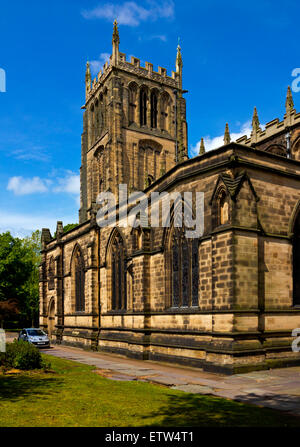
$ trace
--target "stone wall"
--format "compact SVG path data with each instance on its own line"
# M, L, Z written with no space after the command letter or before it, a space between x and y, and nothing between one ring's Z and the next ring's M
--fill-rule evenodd
M106 228L99 230L92 220L47 245L43 253L45 266L52 256L59 259L63 249L63 316L57 315L57 330L61 330L62 342L75 343L106 351L119 353L143 359L163 360L217 370L230 373L300 362L299 354L291 351L291 330L300 326L300 311L292 305L292 240L290 236L292 215L299 203L300 163L239 145L231 145L185 162L172 169L145 190L148 196L154 191L182 192L187 191L200 191L205 193L205 231L199 242L199 307L171 308L170 283L171 274L168 251L168 231L158 228L144 231L121 227L119 231L124 241L132 283L126 310L111 310L111 292L110 249L116 229ZM86 266L86 312L79 315L73 310L72 279L72 254L77 243L81 246ZM226 192L229 205L229 220L220 226L214 218L220 188ZM42 305L45 310L54 291L45 291L46 282L41 282ZM47 328L47 312L41 316L41 323ZM56 291L57 309L61 298Z

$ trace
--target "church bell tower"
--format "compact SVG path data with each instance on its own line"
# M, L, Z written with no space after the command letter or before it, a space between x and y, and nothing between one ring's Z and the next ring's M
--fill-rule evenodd
M93 212L96 208L96 198L99 193L105 191L117 193L118 185L127 183L129 193L137 190L142 191L177 164L188 158L186 111L186 103L183 97L182 82L182 73L183 65L180 45L177 49L176 70L169 77L165 68L159 67L157 72L153 70L153 64L146 62L143 68L138 58L132 57L130 62L126 60L126 55L119 51L120 38L116 20L113 27L112 55L93 81L90 66L87 62L85 82L86 95L83 120L81 176L81 202L79 214L80 224L90 219Z

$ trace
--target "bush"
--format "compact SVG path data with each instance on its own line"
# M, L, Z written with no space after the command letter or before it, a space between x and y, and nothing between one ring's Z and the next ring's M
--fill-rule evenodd
M40 351L33 345L27 342L23 341L19 341L15 340L13 343L7 344L6 349L6 353L0 357L0 361L5 368L12 368L22 370L26 370L41 369L47 366L44 362L41 355Z

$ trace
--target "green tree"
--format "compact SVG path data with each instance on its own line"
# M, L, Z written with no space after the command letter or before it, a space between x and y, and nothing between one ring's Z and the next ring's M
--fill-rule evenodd
M76 224L69 224L65 225L63 229L64 230L64 234L65 233L71 230L77 226L78 226L77 222Z
M22 315L24 312L24 304L26 300L26 294L25 285L29 278L33 268L33 263L28 254L27 249L20 238L15 238L8 232L0 234L0 303L10 303L12 300L17 303L17 306Z
M77 222L76 224L72 223L73 224L66 224L63 228L63 232L65 233L69 231L78 226ZM54 234L54 238L56 238L56 231Z
M0 235L0 301L4 301L10 299L20 297L23 293L23 287L32 269L32 263L28 258L25 247L19 238L15 238L8 232Z
M30 319L32 327L38 325L39 311L39 266L41 262L41 232L37 229L31 236L26 238L22 240L22 245L26 252L26 258L27 262L31 264L31 270L24 284L23 289L25 298L23 304L23 311L26 316L29 321Z
M8 232L0 235L0 299L3 309L10 309L12 300L17 306L19 314L15 313L15 318L19 320L21 324L29 324L33 325L38 324L39 306L39 265L41 261L41 254L40 256L41 245L40 241L41 237L40 231L34 231L31 236L24 239L15 238ZM1 313L7 318L7 312Z

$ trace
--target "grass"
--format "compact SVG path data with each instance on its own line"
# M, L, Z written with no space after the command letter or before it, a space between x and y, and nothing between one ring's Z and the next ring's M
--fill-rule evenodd
M104 378L93 372L94 367L44 355L45 359L51 362L52 371L48 372L37 371L6 375L0 375L0 427L118 427L127 426L131 427L144 426L199 426L203 427L244 426L250 427L257 426L300 426L300 419L274 410L261 408L216 397L190 394L143 382L130 382L114 381Z

